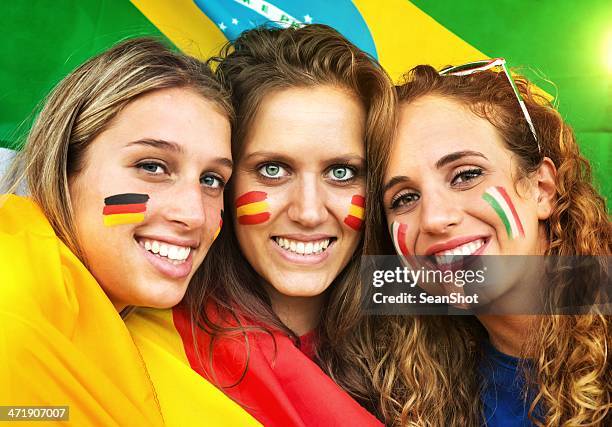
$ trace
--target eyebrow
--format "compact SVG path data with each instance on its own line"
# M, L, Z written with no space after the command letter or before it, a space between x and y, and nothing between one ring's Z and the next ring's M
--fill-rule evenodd
M232 169L233 167L233 162L229 158L223 157L218 157L213 160L213 162L225 167Z
M245 156L245 160L255 157L264 157L278 159L283 161L287 161L288 164L292 157L286 155L282 153L265 151L257 151ZM349 154L347 155L339 156L331 158L326 160L327 163L348 163L352 161L361 163L365 163L364 157L356 154Z
M180 154L184 153L183 147L178 144L174 142L163 140L157 139L145 138L137 141L133 141L127 144L128 146L135 145L141 145L174 152ZM233 168L233 163L231 159L224 157L219 157L212 160L212 162L231 169Z
M164 150L171 151L181 154L184 152L183 148L178 144L174 142L163 140L157 139L145 138L128 143L127 146L138 145L142 145Z
M440 169L446 165L464 157L468 157L472 156L480 157L489 160L484 154L476 151L466 150L464 151L460 151L448 154L439 159L435 164L436 169ZM396 176L387 182L383 187L383 194L387 191L392 187L400 183L410 183L412 180L407 176Z
M482 153L475 151L467 150L465 151L460 151L448 154L444 156L437 161L435 165L436 168L439 169L444 166L461 158L466 157L474 156L483 158L488 160L486 156Z

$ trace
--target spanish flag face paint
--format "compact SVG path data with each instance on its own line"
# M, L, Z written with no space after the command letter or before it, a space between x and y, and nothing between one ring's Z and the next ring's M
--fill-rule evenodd
M239 224L244 225L255 225L264 223L270 219L269 206L267 200L267 193L260 191L252 191L244 194L237 198L235 203L237 211L236 215Z
M104 199L105 205L103 211L104 225L108 227L126 224L135 224L144 221L146 208L149 196L145 194L126 193L108 197Z
M521 237L525 237L523 226L513 203L504 187L499 186L495 186L487 189L482 197L493 209L497 214L504 225L508 238L512 240Z
M220 233L223 223L223 210L221 210L220 214L220 218L219 225L213 236L213 241L216 240L216 239Z
M360 195L354 195L351 200L351 204L349 208L349 213L344 220L344 223L354 230L356 231L360 231L363 224L364 216L365 198Z

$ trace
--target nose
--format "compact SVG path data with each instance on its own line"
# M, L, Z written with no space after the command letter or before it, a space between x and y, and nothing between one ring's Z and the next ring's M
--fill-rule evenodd
M175 186L169 190L165 196L166 197L164 211L165 218L171 222L179 224L185 228L190 229L194 229L205 226L206 220L204 200L201 184L194 184Z
M326 194L319 184L318 176L309 174L301 177L295 182L295 187L291 189L291 197L288 215L291 220L300 224L305 227L312 228L326 221L328 216L328 211L326 205Z
M443 190L438 190L422 195L421 202L420 228L423 233L434 234L443 234L448 232L462 221L461 207L453 197L453 195L448 193Z

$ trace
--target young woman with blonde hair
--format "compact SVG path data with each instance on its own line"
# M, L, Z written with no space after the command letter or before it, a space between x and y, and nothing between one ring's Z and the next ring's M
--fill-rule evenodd
M372 180L373 191L368 200L373 210L365 251L370 254L393 254L400 247L402 256L419 255L437 257L477 255L600 256L597 266L610 287L607 265L611 250L611 228L605 202L592 184L589 162L581 154L572 131L546 99L534 92L528 80L495 70L504 60L498 59L456 67L440 72L429 66L417 66L407 76L406 82L397 88L399 103L399 120L394 143L373 145L368 158L369 163L384 165ZM343 347L347 369L339 369L338 382L389 425L460 426L544 425L549 426L610 425L612 381L609 359L611 340L609 314L594 305L589 314L523 316L511 315L371 317L364 319ZM503 196L512 217L506 217L491 202L492 188ZM386 227L397 223L405 232L390 236ZM525 270L514 269L513 284L521 283ZM588 286L578 281L574 286Z
M170 307L181 301L192 276L210 248L223 204L223 187L231 175L230 127L233 111L227 95L204 63L172 51L154 39L135 39L122 42L84 63L60 82L45 101L12 172L12 188L25 181L30 198L8 194L0 196L0 352L2 356L0 402L4 405L67 405L62 414L56 410L45 414L49 417L63 417L78 425L164 425L156 390L119 312L130 306ZM213 409L239 424L252 423L252 419L211 385L205 392ZM27 410L13 412L13 418L37 415Z

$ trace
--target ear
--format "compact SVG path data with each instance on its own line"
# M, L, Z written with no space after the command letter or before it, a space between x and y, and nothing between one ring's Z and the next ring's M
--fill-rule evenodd
M556 199L556 178L557 170L551 158L545 157L535 174L535 178L537 187L535 194L537 205L537 214L539 220L545 220L551 215Z

